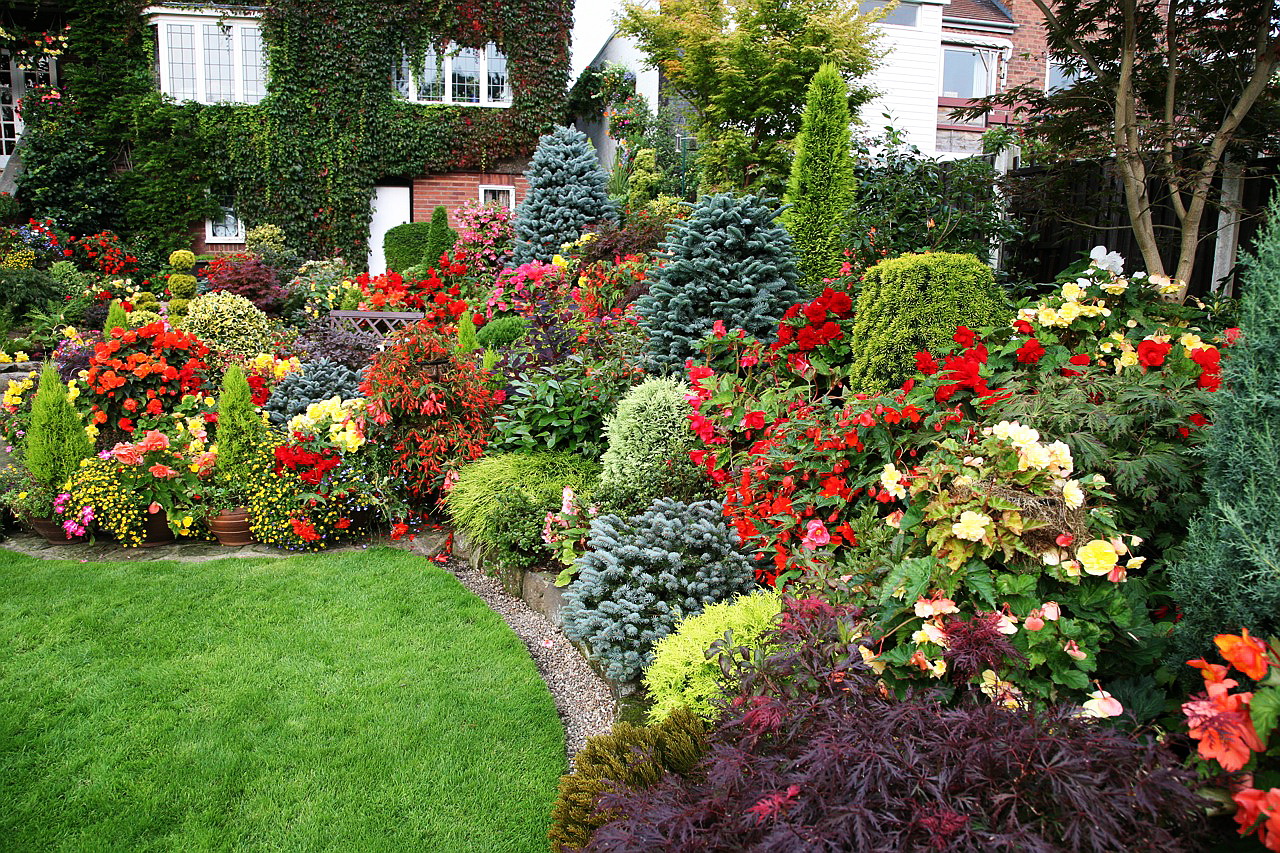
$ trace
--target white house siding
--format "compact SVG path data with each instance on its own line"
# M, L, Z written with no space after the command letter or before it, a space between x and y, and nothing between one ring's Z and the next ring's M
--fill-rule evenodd
M866 79L867 83L881 93L862 108L860 116L867 128L878 134L887 123L902 132L906 140L931 157L937 150L937 107L940 75L943 1L921 2L917 27L909 27L881 24L876 26L882 33L880 44L888 52L879 65Z

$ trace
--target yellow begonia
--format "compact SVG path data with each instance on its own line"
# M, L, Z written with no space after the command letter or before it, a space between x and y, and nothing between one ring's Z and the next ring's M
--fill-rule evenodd
M1184 333L1179 339L1179 343L1189 351L1201 348L1205 346L1200 336L1190 333Z
M1068 282L1062 286L1062 292L1063 298L1070 302L1078 302L1084 295L1084 288L1076 282Z
M1135 367L1140 363L1136 352L1132 351L1125 351L1114 361L1117 372L1125 368Z
M1058 310L1058 325L1066 326L1082 315L1081 307L1079 303L1074 301L1066 301Z
M1067 507L1074 509L1084 506L1085 501L1085 495L1079 483L1073 480L1069 480L1063 483L1062 490L1062 497Z
M901 499L906 496L906 491L899 481L904 477L892 463L885 463L880 479L881 485L887 493L896 498Z
M1119 556L1115 548L1110 542L1099 539L1095 539L1078 549L1076 555L1084 572L1096 576L1105 575L1111 572L1117 563Z
M989 516L971 510L967 510L961 513L960 520L952 524L952 533L958 538L976 542L982 540L986 532L986 528L992 521Z

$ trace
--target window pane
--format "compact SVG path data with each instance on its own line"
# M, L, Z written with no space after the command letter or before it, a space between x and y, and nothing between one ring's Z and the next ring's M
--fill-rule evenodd
M210 220L210 235L215 238L230 240L235 240L241 237L241 224L236 215L234 207L224 205L221 209L221 216Z
M203 28L204 43L205 97L206 102L213 103L234 101L235 96L234 88L233 49L230 37L230 33L217 24L206 24Z
M396 89L402 96L408 98L410 94L411 68L408 57L404 57L401 61L395 68L393 76Z
M166 28L168 47L168 58L170 95L179 100L193 100L197 98L196 85L196 54L194 38L194 25L168 24Z
M508 103L511 99L507 69L507 60L504 54L497 50L496 45L491 44L486 47L487 71L487 97L490 102L503 103Z
M514 188L493 188L487 187L482 189L482 204L498 203L510 209L514 209Z
M266 64L260 31L254 26L246 26L241 29L242 70L244 83L243 99L245 103L254 104L259 103L265 95Z
M942 90L940 94L944 97L969 99L983 97L989 94L989 83L990 77L989 64L994 55L987 52L974 49L946 48L944 52Z
M1048 71L1046 83L1046 91L1052 93L1070 89L1080 78L1079 72L1050 60L1048 67Z
M881 19L879 23L913 27L918 25L919 5L912 3L901 2L891 11ZM887 0L861 0L859 12L864 15L870 12L880 10L888 5Z
M480 60L479 51L472 49L461 49L452 61L452 101L459 103L479 103L481 91L480 70Z
M445 97L444 76L442 64L442 57L439 57L434 49L428 49L424 57L422 74L418 81L417 98L421 101L435 102L443 101Z
M0 156L6 159L14 150L18 136L18 121L15 108L17 100L20 96L14 86L16 76L12 71L10 57L8 51L0 51Z

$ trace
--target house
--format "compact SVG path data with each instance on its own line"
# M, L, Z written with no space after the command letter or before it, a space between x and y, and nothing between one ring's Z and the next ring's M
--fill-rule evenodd
M153 151L167 139L197 135L206 149L200 163L173 162L208 194L212 216L191 226L189 238L197 252L227 252L243 248L245 224L275 223L310 253L367 251L371 270L382 269L381 235L400 222L428 220L437 204L454 211L465 202L497 201L514 208L528 189L522 175L539 135L559 120L566 92L571 0L506 0L485 5L414 0L394 5L375 0L351 0L320 4L306 0L260 0L262 6L231 0L222 3L164 2L137 5L137 17L67 8L53 17L70 26L70 53L60 72L36 82L10 68L0 79L0 114L6 158L18 149L23 127L12 106L34 82L63 86L82 114L97 117L122 107L150 111L151 121L138 121L111 164L117 171L139 168L134 152ZM146 70L164 99L125 87L105 94L92 80L123 71ZM50 3L32 4L28 12L50 18ZM106 41L86 34L104 26L117 36ZM145 195L145 180L121 184ZM105 45L116 41L119 55L110 55ZM161 245L161 234L142 234ZM39 29L33 16L24 28ZM132 209L147 211L143 198Z

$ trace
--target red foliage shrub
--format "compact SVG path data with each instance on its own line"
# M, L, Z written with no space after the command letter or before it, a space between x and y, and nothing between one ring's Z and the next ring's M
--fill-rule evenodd
M205 269L205 277L212 292L227 292L239 295L251 301L258 308L268 314L278 312L287 298L287 290L280 284L277 271L252 255L237 253L219 256Z

